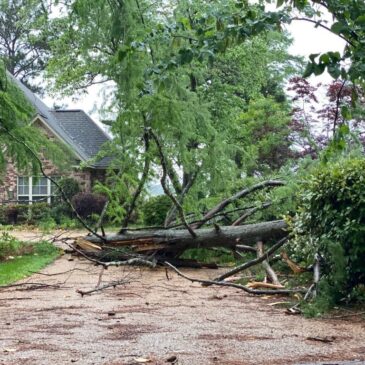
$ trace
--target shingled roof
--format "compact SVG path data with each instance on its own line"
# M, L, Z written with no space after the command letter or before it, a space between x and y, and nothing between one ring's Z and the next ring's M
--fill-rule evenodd
M36 115L39 115L44 123L60 138L75 151L82 161L87 161L93 158L97 154L104 143L110 140L109 136L82 110L54 110L50 108L45 104L30 90L26 86L9 74L8 75L22 91L27 99L36 111ZM94 168L107 168L110 158L103 158L104 159L90 165Z
M52 113L64 130L73 141L73 145L78 147L78 150L82 150L89 159L95 156L100 150L103 144L109 140L109 138L102 130L83 110L76 109L74 110L54 110ZM94 164L94 167L106 167L108 164L109 158L104 158Z

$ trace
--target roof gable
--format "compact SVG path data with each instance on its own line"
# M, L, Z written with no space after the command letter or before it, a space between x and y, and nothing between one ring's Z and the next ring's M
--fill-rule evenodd
M22 91L27 99L34 108L44 124L56 135L74 150L77 156L80 156L83 161L87 161L93 158L99 152L102 145L110 139L94 121L82 110L53 110L45 104L30 90L18 80L8 73L8 75ZM106 168L111 158L105 158L91 165L92 167L99 168Z
M110 139L103 130L82 110L54 110L52 113L64 130L72 140L74 146L77 146L77 149L83 151L84 154L90 158L94 157L100 150L105 142L106 142ZM107 166L107 159L104 158L93 165L96 167Z

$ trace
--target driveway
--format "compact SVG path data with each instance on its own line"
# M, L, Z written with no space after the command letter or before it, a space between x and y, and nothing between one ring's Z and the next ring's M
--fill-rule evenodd
M334 361L365 360L365 317L355 316L323 320L286 315L283 308L270 304L286 300L285 297L255 297L231 288L203 288L198 284L189 282L170 272L167 276L164 269L110 268L100 277L101 269L83 260L64 255L47 268L27 279L28 283L55 285L36 289L33 285L0 289L0 364L8 365L93 364L115 365L130 364L164 364L173 363L182 365L209 364L241 365L262 364L272 365L322 362L328 364ZM130 283L82 297L77 293L77 289L87 290L95 287L100 279L104 283L123 278ZM189 275L204 278L217 276L217 270L185 270Z

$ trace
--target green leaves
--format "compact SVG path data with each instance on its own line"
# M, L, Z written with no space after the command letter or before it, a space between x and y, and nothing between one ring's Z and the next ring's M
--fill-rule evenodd
M23 141L31 148L37 152L44 148L44 157L48 158L57 156L59 157L54 159L55 164L61 160L66 161L65 155L60 147L53 140L49 143L48 138L37 129L30 125L31 119L34 112L22 93L16 86L13 80L6 74L4 64L0 60L0 86L1 84L0 96L0 169L3 169L7 160L11 158L19 170L33 169L34 172L39 171L39 167L37 162L27 148L15 140L14 137L18 140Z
M179 56L180 54L179 60L181 65L187 64L191 63L194 58L194 53L192 49L190 48L183 48L179 50Z
M342 22L335 22L331 27L331 31L336 34L338 35L342 33L347 32L349 28L348 28L347 24L345 24Z
M363 248L365 233L363 229L365 222L365 199L363 186L365 179L365 159L344 159L339 162L322 166L313 172L302 186L299 196L300 200L298 212L294 222L293 231L294 238L292 243L295 247L298 255L312 255L312 260L315 253L320 254L323 259L322 267L323 273L321 284L323 290L319 295L328 296L330 301L337 302L345 296L350 295L358 284L365 282L365 252ZM332 290L323 289L328 285Z
M317 76L322 74L326 69L331 76L336 79L340 77L343 73L342 74L343 69L340 68L341 56L339 52L329 52L322 54L311 54L309 57L310 61L307 65L302 77L307 78L313 74ZM316 62L316 57L317 59L320 55L318 62Z

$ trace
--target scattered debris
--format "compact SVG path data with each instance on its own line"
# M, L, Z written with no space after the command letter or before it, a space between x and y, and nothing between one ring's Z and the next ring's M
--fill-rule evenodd
M331 343L337 338L334 336L327 336L323 337L317 336L313 336L315 337L308 337L305 339L312 341L316 341L326 343Z
M16 352L16 349L12 348L5 348L4 347L3 352L7 353Z
M298 315L302 313L302 312L298 307L297 305L290 308L287 308L285 312L285 314L292 315Z
M177 361L177 357L173 355L174 356L171 356L165 360L167 361L165 362L174 363Z
M152 362L152 360L147 358L135 358L134 361L138 363L148 363Z

